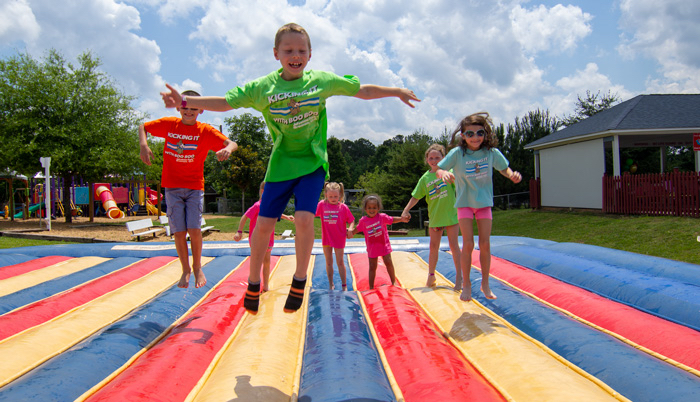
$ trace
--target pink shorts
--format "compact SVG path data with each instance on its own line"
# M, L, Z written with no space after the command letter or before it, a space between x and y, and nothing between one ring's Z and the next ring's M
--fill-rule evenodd
M492 220L492 208L490 207L477 208L467 207L459 207L458 210L458 219L474 219L475 216L477 220L480 219L488 219Z

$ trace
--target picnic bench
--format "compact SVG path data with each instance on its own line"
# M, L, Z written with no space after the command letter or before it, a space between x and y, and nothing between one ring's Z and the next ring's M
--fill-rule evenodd
M282 232L281 236L283 240L288 238L292 237L292 230L289 229Z
M172 238L172 234L170 229L168 217L166 216L160 216L159 219L161 224L165 225L164 228L166 232L166 235ZM217 229L213 226L207 226L204 217L201 220L201 230L203 234L210 231L214 231L218 232L221 229ZM185 238L189 238L189 234L187 234Z
M126 226L127 230L131 232L131 236L137 238L137 241L140 241L141 236L153 234L154 239L158 233L166 229L162 228L164 227L155 226L152 220L148 218L144 219L126 222Z

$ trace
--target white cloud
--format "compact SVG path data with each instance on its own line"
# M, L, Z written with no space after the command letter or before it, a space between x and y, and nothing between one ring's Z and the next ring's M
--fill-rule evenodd
M584 70L576 70L575 74L559 79L556 83L557 87L561 88L563 92L548 98L548 107L550 112L561 117L571 114L575 107L578 97L583 95L588 91L595 93L600 92L601 96L610 93L617 96L621 100L626 100L638 94L626 90L623 86L613 84L608 77L600 72L597 64L593 63L588 63Z
M39 36L41 29L29 5L26 0L11 0L0 4L0 44L11 44L17 41L24 40L34 40Z
M529 53L552 50L573 50L582 39L591 33L592 29L588 22L593 18L589 13L585 13L578 7L571 5L565 6L558 4L549 9L543 5L536 6L529 10L525 9L518 5L514 7L510 15L515 36L523 48Z
M58 2L51 0L27 0L13 3L21 3L28 8L22 12L26 15L32 15L35 22L41 29L41 35L22 37L23 43L27 50L35 58L42 57L46 49L55 48L69 60L74 60L78 55L87 51L100 58L103 70L110 75L125 93L141 98L138 102L142 111L163 113L159 110L144 109L142 105L152 105L163 85L163 79L158 75L160 68L160 50L156 42L137 35L141 23L139 11L134 7L111 0L77 0L69 2ZM149 96L143 98L143 93Z
M394 98L370 101L339 97L329 100L329 134L342 138L367 138L376 143L420 128L435 136L452 127L465 115L478 111L489 111L497 124L510 122L531 110L545 108L558 115L571 113L576 95L598 89L631 96L619 82L611 82L611 63L587 64L585 49L595 49L617 58L609 43L594 43L592 17L611 7L578 1L580 5L526 6L527 0L502 0L495 2L480 0L432 0L426 1L384 0L310 0L304 1L271 0L259 2L236 0L81 0L68 2L45 0L14 0L13 28L0 35L0 52L6 53L19 42L36 56L52 46L71 59L87 49L102 58L104 68L126 92L139 97L138 108L153 118L176 113L163 107L159 94L166 81L181 89L193 88L206 95L223 95L226 90L280 68L272 53L274 35L280 25L293 21L307 28L314 48L309 68L357 75L363 83L412 88L423 101L413 110ZM695 4L683 9L665 8L658 18L644 0L624 1L620 4L627 36L620 48L632 57L655 58L664 71L662 75L649 74L646 86L660 92L679 92L698 87L697 52L691 39L699 36L690 16L681 18L679 33L672 30L674 14L697 14ZM217 125L227 116L251 111L243 110L226 113L205 113L204 120ZM579 71L567 71L568 65L587 66Z
M622 15L621 25L627 32L618 48L619 53L628 58L642 57L652 59L659 63L663 78L650 78L647 83L649 92L700 93L700 48L697 44L700 37L700 3L682 0L669 0L662 2L643 0L622 0L620 4Z

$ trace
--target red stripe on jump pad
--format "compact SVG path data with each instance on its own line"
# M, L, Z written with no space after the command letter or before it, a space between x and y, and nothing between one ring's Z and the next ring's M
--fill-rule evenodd
M546 275L496 257L492 257L491 266L491 275L535 296L573 315L589 322L634 343L696 370L700 370L700 332L684 326L671 322L572 285L568 284ZM473 250L472 261L475 266L480 267L479 250Z
M363 299L377 337L398 385L406 401L447 400L502 401L506 400L466 359L442 334L441 330L425 314L406 290L397 286L380 286L374 289L359 293ZM350 256L351 264L358 282L367 284L368 264L367 255L363 254L354 259L355 255ZM388 275L385 270L383 280L388 282Z
M35 259L18 264L7 266L0 268L0 280L27 273L35 270L42 269L73 258L74 257L58 256L48 256Z
M33 327L44 323L110 292L115 290L160 268L176 259L176 257L154 257L133 264L87 283L64 292L38 301L0 316L0 341Z
M118 400L125 401L152 401L155 395L160 400L173 402L185 400L204 374L214 358L233 333L244 315L243 300L247 288L249 257L230 275L224 280L189 314L164 338L136 359L131 365L86 400L89 401ZM271 256L271 267L276 265L280 257Z
M369 290L369 261L367 253L358 253L356 254L350 254L348 258L350 262L355 268L356 275L355 276L356 281L354 290L361 291ZM390 286L391 282L386 268L381 257L379 257L377 271L375 279L374 287L383 286Z

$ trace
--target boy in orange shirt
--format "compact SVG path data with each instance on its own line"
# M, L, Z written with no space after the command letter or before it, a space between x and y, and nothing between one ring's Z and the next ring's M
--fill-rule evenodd
M201 226L203 207L204 182L203 171L204 162L210 150L215 152L219 161L226 160L238 145L210 125L196 121L198 116L204 110L190 107L177 107L182 118L166 117L139 125L140 157L143 162L150 166L153 153L147 143L147 132L154 136L164 138L166 142L163 153L163 168L161 184L165 189L169 225L174 236L177 253L181 263L183 273L177 286L181 288L188 288L190 274L194 272L196 289L206 284L206 278L201 268L202 237ZM192 258L192 266L190 266L186 236L188 232L191 240ZM194 91L183 91L188 97L201 96Z

